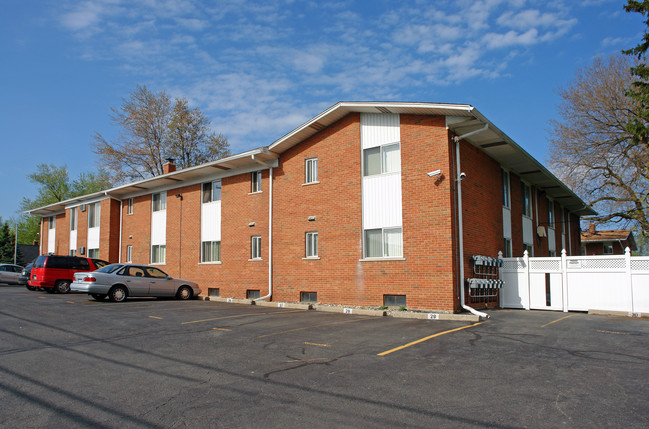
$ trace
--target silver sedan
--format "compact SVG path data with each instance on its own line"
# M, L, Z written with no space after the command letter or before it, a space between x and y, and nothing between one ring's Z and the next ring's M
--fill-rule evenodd
M0 264L0 283L18 284L18 277L20 277L23 267L17 265L9 264Z
M179 299L189 299L200 294L201 290L196 283L185 280L172 278L158 268L144 265L124 264L111 264L92 272L80 272L74 274L74 280L71 286L71 291L86 292L96 300L101 301L107 297L114 302L122 302L128 297L175 297Z

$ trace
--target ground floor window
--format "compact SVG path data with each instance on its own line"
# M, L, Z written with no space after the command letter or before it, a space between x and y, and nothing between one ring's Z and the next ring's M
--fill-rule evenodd
M208 288L208 296L213 296L217 297L220 296L220 288Z
M71 249L69 252L69 256L76 256L76 249Z
M317 302L317 293L315 292L300 292L300 301L303 302Z
M203 241L202 244L202 249L201 262L219 262L221 259L221 241Z
M528 256L531 257L533 256L533 246L529 244L525 244L524 242L523 247L523 251L527 251L528 252Z
M88 254L86 255L90 258L99 258L99 250L98 248L94 248L92 249L88 249Z
M306 232L306 258L314 258L318 257L318 232Z
M390 306L406 306L406 295L384 295L384 305L389 307Z
M251 239L251 259L261 259L261 236L252 236Z
M161 263L159 264L165 263L166 255L166 245L154 245L152 246L151 255L151 263Z
M509 238L504 238L504 243L503 241L504 246L503 253L503 257L511 257L512 255L511 243L511 239Z
M260 290L248 290L247 289L246 294L247 299L255 299L260 298Z
M365 230L364 245L366 258L397 257L403 257L402 228L383 228L381 229L371 229Z

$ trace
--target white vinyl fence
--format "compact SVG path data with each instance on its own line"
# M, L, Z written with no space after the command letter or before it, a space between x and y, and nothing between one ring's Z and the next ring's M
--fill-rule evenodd
M649 257L632 257L627 247L625 255L581 256L567 256L564 249L561 257L528 257L527 251L522 258L503 258L503 266L500 273L500 277L504 284L500 292L500 307L565 311L579 311L598 310L626 312L635 316L649 312Z

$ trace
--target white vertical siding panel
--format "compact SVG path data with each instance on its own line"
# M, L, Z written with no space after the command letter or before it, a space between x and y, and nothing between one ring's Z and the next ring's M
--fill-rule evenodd
M512 238L511 227L511 211L508 207L503 207L502 211L503 221L503 237L506 238L510 239Z
M95 249L99 248L100 242L100 228L98 225L97 227L89 228L88 230L88 234L87 245L88 249Z
M56 224L54 223L55 227L50 229L48 229L48 244L47 248L48 253L54 253L56 248L55 246L56 228Z
M166 210L161 210L152 213L151 234L151 245L166 245Z
M522 220L523 232L523 242L527 244L531 245L534 243L533 236L533 228L532 219L527 217L523 216Z
M364 229L380 228L385 227L397 227L402 225L402 205L401 174L396 174L369 176L363 178L363 223Z
M201 241L221 241L221 201L216 201L210 203L202 204L201 209Z
M379 146L389 143L400 142L400 118L398 114L379 114L361 113L361 144L363 149Z
M77 230L71 230L70 232L70 236L69 241L70 239L69 248L71 250L76 250L77 248Z

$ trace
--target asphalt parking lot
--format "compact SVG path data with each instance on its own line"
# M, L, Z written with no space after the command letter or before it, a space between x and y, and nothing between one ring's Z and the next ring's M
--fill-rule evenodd
M412 427L485 427L508 428L533 427L647 427L649 423L649 320L570 313L495 310L485 322L435 321L374 317L201 301L134 299L122 303L96 302L81 294L57 295L28 291L23 287L0 287L0 428L48 427Z

